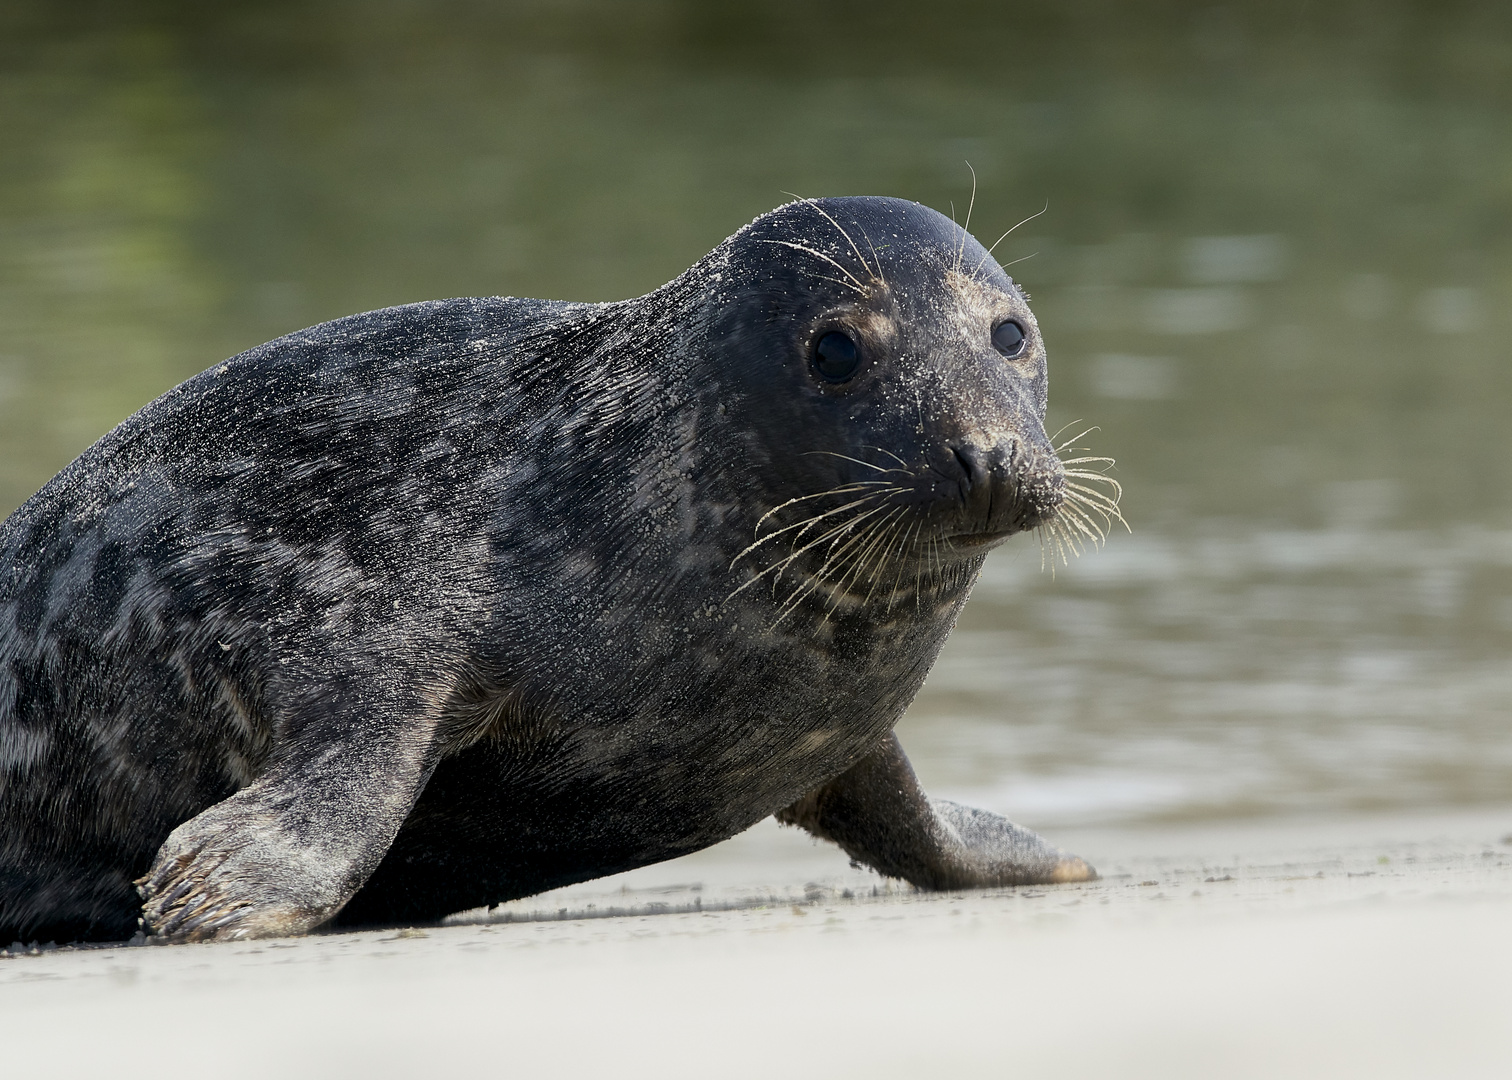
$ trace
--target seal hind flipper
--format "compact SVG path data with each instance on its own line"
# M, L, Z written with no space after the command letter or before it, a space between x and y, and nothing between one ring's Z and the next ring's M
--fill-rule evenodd
M924 889L937 890L1095 880L1097 872L1083 860L1053 847L1034 833L990 812L930 798L921 788L895 734L889 733L877 748L845 772L778 813L777 819L837 844L855 861Z

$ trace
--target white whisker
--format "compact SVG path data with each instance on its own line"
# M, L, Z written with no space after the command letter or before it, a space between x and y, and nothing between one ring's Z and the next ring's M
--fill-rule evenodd
M907 469L906 464L903 469L884 468L875 464L839 453L827 451L810 451L803 456L830 456L857 464L884 474L902 472L908 475L912 475L911 470Z
M847 493L873 486L884 487L893 487L892 481L855 481L824 491L798 497L791 499L768 511L759 518L755 529L759 532L761 525L769 518L780 511L798 503L838 493Z
M883 272L880 260L880 256L865 229L861 228L863 237L866 241L871 252L876 269L877 276L884 288L888 287L888 283Z
M856 544L867 537L869 530L848 539L837 536L819 569L813 574L792 593L779 610L775 625L795 609L801 601L822 585L831 566ZM849 523L848 527L852 528L866 517L885 508L878 508Z
M821 215L827 221L838 230L849 244L862 266L869 274L873 272L852 237L842 226L813 199L797 195L790 192L785 192L804 203ZM876 276L881 277L880 272Z
M841 506L807 518L769 533L761 537L741 551L731 562L732 567L744 557L768 542L794 529L800 530L795 540L802 538L802 531L827 518L862 505L878 497L884 496L889 492L883 491L870 494L864 498L852 501Z
M760 242L776 245L785 246L812 255L832 265L849 279L852 284L847 285L865 297L866 290L863 284L840 263L826 254L808 246L788 241L766 239Z
M1041 211L1022 220L1003 233L986 251L977 267L978 272L984 264L986 260L1001 243L1009 235L1025 224L1044 214L1048 211L1048 198Z
M878 570L882 569L885 559L891 551L903 524L901 517L903 508L898 508L899 514L888 527L885 539L881 547L877 551L875 558ZM871 585L862 603L867 605L871 600L881 582L881 576L874 573L871 577Z
M898 462L903 469L912 472L908 467L907 462L900 456L884 448L877 446L867 446L866 449L874 450L887 456Z
M1065 452L1078 440L1101 429L1094 425L1086 428L1066 441L1054 446L1054 452L1059 455ZM1067 428L1081 422L1077 420L1067 424L1057 431L1056 437Z
M966 165L972 176L972 189L965 222L961 229L961 235L959 240L957 256L954 270L959 273L964 255L964 248L969 232L970 223L977 189L977 177L974 169L967 160Z
M836 542L859 523L872 515L883 511L887 507L875 507L844 521L792 551L789 555L758 572L727 595L726 601L770 575L774 575L772 579L774 587L785 569L803 555L828 540Z

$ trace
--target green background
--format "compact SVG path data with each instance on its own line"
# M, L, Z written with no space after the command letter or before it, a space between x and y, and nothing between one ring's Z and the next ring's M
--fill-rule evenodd
M903 731L928 782L1043 822L1365 809L1512 800L1512 424L1508 340L1512 269L1512 9L1500 4L1398 3L604 3L0 4L0 512L9 511L109 427L174 384L223 357L307 324L386 304L469 293L611 300L652 290L786 193L902 195L962 217L978 177L972 231L986 240L1044 208L997 250L1030 291L1051 351L1051 428L1082 417L1101 426L1091 445L1118 458L1133 533L1051 576L1030 539L1001 553Z

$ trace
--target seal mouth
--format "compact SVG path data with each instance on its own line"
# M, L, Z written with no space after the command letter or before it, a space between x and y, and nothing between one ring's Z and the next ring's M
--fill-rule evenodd
M966 547L971 548L991 546L1002 542L1021 531L1017 526L1003 529L954 534L946 537L949 543L957 547Z

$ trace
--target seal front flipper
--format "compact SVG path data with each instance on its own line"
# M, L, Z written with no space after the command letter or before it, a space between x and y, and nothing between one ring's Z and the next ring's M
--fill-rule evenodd
M174 829L137 885L143 899L143 928L158 938L183 941L223 940L303 933L325 922L358 890L382 858L419 795L438 758L435 709L417 701L405 703L377 692L349 690L305 697L322 703L298 725L300 734L278 750L272 767L253 783Z
M1096 871L1082 859L1060 851L1030 831L989 812L930 798L921 788L895 734L888 733L881 746L839 776L775 815L781 823L800 826L818 837L833 841L855 860L887 876L901 878L920 888L938 890L993 886L1070 882L1096 879Z

